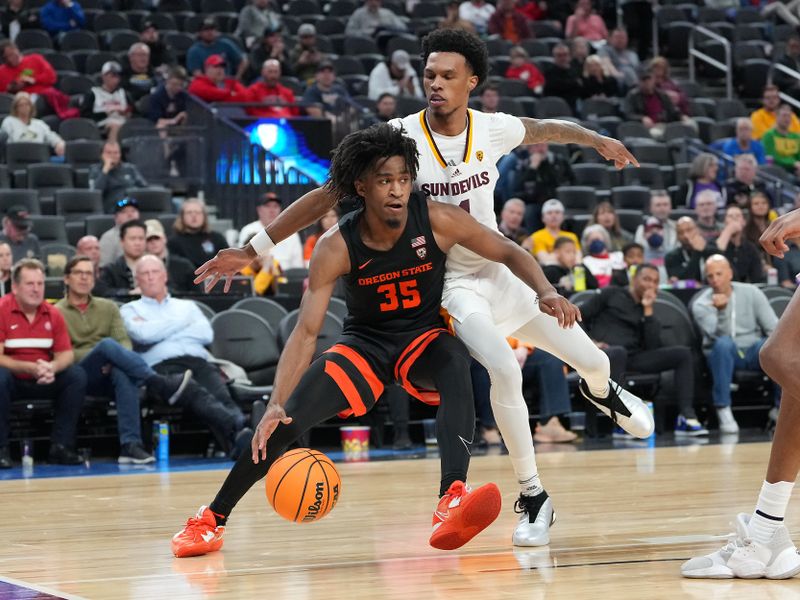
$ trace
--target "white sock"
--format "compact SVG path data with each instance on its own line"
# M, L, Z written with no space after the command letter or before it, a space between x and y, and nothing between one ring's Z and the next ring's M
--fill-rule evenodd
M533 476L522 481L519 481L521 494L527 496L534 496L538 495L544 491L544 489L542 485L538 474L534 474Z
M758 499L757 504L748 526L749 533L754 540L763 543L769 542L773 534L783 523L786 510L795 482L785 482L769 483L764 480Z

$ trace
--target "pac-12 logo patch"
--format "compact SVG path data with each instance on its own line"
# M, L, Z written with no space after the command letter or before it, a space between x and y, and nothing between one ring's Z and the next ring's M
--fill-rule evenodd
M416 249L416 253L418 257L423 261L426 257L427 253L426 251L426 247L423 246Z
M479 150L477 151L476 151L475 155L478 161L482 161L484 157L484 155L483 151Z

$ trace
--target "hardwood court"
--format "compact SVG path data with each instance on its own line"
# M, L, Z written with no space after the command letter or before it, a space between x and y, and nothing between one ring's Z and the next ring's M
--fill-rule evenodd
M201 504L209 502L226 472L217 471L14 481L0 484L4 543L0 548L0 576L30 583L66 597L160 599L206 598L333 599L374 598L398 600L524 599L729 598L800 598L800 581L689 581L679 577L679 564L689 556L714 550L724 542L709 535L727 533L736 511L751 510L762 480L769 446L760 444L539 454L538 460L543 479L554 500L558 518L549 549L511 548L510 539L516 516L511 508L517 495L507 456L476 457L471 464L473 482L497 481L503 491L504 508L497 522L461 550L449 553L433 550L427 543L438 478L438 460L340 464L344 486L338 507L318 524L297 525L281 521L268 507L261 484L250 492L230 519L223 552L191 559L173 559L168 539ZM795 540L800 542L800 513L790 510L788 524Z

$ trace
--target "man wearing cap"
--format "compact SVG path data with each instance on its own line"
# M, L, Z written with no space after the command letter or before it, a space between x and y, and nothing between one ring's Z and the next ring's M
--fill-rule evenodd
M134 198L124 198L116 203L114 214L114 226L102 234L99 241L100 256L99 263L99 267L102 268L112 263L122 256L122 249L120 245L120 228L126 223L140 218L138 204Z
M296 101L293 91L280 83L281 71L281 65L279 61L274 59L268 59L263 64L261 72L261 79L255 82L247 88L251 101L260 103L265 106L248 108L247 112L250 116L273 118L287 118L299 115L299 110L297 106L292 106Z
M261 231L275 220L282 210L281 202L276 194L268 191L262 198L256 208L258 219L244 226L241 230L239 236L239 245L244 246L256 234ZM277 261L282 270L294 268L305 268L301 238L295 233L275 246L271 253L272 258Z
M226 64L225 57L220 54L213 54L206 59L204 65L204 74L195 76L187 89L188 93L196 96L206 102L248 102L250 98L246 88L236 79L226 76Z
M32 225L27 208L19 205L9 207L2 221L2 232L0 236L0 241L8 244L11 248L14 263L24 258L35 258L40 256L40 247L38 237L30 231Z
M281 17L279 13L272 9L270 0L251 0L251 2L245 5L239 13L238 24L233 35L242 40L247 48L251 48L266 29L276 30L280 30L282 26Z
M364 5L354 11L354 12L348 20L345 30L345 35L354 35L366 37L374 37L378 32L385 31L406 32L407 28L404 22L392 11L381 6L381 0L365 0Z
M144 42L138 42L131 45L127 54L127 63L123 69L122 78L122 85L130 95L135 103L148 94L158 85L159 80L151 63L150 48Z
M173 292L191 292L202 288L193 284L195 267L191 262L180 256L168 253L167 240L163 226L159 220L155 219L145 220L146 230L146 253L159 257L165 263L167 268L169 289Z
M197 35L197 40L188 50L186 60L187 70L194 75L200 75L207 66L207 59L214 55L222 55L221 65L225 66L226 74L240 80L248 67L247 58L235 44L226 38L220 37L215 19L207 16L203 21Z
M350 104L350 94L344 86L336 82L336 74L334 65L328 61L323 61L318 64L315 83L307 87L302 100L307 104L306 111L310 116L319 117L326 117L335 120L338 116L342 115Z
M116 203L126 198L130 190L147 186L147 182L134 164L121 161L121 150L119 144L115 141L109 141L104 144L101 156L102 164L95 164L90 167L88 176L90 189L98 190L102 192L104 211L107 215L113 213L119 208Z
M579 241L575 234L561 229L564 219L564 206L559 200L551 199L545 202L542 207L542 220L544 227L534 233L523 242L523 247L530 251L543 266L557 262L553 252L556 238L564 236L573 240L579 253L581 249Z
M133 107L132 99L121 85L122 68L120 64L114 61L108 61L101 67L101 85L92 87L90 91L84 96L81 102L81 117L94 119L107 135L108 141L116 142L119 130L131 114Z
M126 222L119 229L119 238L118 242L122 251L122 256L101 269L100 279L107 287L107 297L122 297L137 295L141 292L136 285L133 272L136 261L145 254L146 238L146 228L144 222L138 219Z
M327 55L318 48L317 43L317 34L315 26L310 23L304 23L298 28L297 35L297 44L291 51L289 57L292 70L296 77L307 84L313 80L318 64L326 59Z
M378 63L372 70L369 77L368 90L368 97L373 100L377 100L383 93L390 93L396 96L410 96L420 98L424 97L418 78L411 64L408 52L399 48L392 53L390 60Z
M149 19L145 19L142 24L142 28L139 38L140 42L144 43L150 48L150 63L156 70L166 65L167 66L175 65L177 61L171 51L160 37L157 24L153 21Z

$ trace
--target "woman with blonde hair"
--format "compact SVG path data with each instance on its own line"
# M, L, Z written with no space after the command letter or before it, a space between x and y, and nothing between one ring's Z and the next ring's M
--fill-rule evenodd
M188 198L183 204L173 226L174 234L168 241L168 249L170 253L187 258L196 268L215 256L218 251L228 247L228 243L223 235L216 231L212 231L208 219L207 207L204 202L198 198Z
M9 116L5 117L0 128L7 136L7 143L26 142L40 143L49 145L57 156L63 156L65 148L64 140L56 133L42 120L35 118L36 111L32 98L27 92L19 92L14 97L11 104Z
M624 230L620 225L618 216L613 205L610 201L605 200L598 203L594 210L588 225L602 225L609 235L610 244L609 251L621 251L625 245L634 241L634 235L629 232Z
M595 55L589 55L584 62L582 77L584 93L586 98L592 98L597 97L601 98L610 97L615 97L619 95L619 86L617 81L614 77L610 76L607 66L599 56Z
M710 190L719 194L719 204L718 208L723 208L726 204L726 190L724 186L720 186L716 181L719 168L719 162L717 158L714 154L705 152L697 155L691 163L688 173L688 177L687 181L684 185L685 193L685 203L688 208L694 208L697 195L703 191Z

